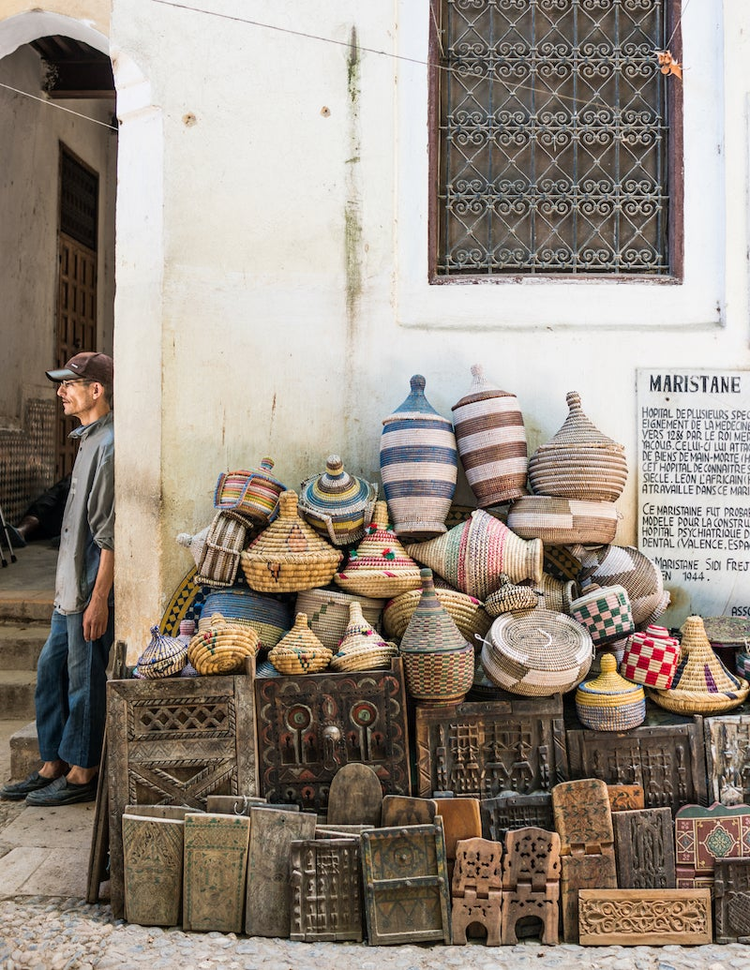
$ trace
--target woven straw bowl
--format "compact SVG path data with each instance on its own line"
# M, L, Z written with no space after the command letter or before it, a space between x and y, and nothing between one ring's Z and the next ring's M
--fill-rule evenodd
M250 627L228 624L220 614L214 614L211 619L211 627L194 635L188 646L188 660L200 675L225 674L244 671L247 657L255 657L258 649L258 633Z
M662 690L647 688L648 696L661 707L674 713L691 715L696 714L718 714L732 709L743 703L747 698L750 691L750 685L746 680L741 679L742 687L735 693L709 693L704 691L672 690Z
M385 669L390 668L392 658L398 655L398 648L394 645L387 648L376 648L372 649L362 648L356 648L335 654L330 662L330 668L337 672L349 672L365 670Z

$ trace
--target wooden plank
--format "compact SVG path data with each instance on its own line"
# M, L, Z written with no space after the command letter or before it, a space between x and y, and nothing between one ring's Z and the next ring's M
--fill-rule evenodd
M105 728L97 785L95 815L88 869L86 902L93 905L99 901L101 884L107 877L107 859L109 851L109 818L107 768L107 737Z
M527 795L504 794L480 801L480 808L484 838L504 842L507 832L531 825L546 830L553 830L554 826L551 797L549 793L538 792Z
M612 812L636 810L644 809L645 805L645 798L643 788L639 785L607 785L610 802L610 807Z
M323 841L292 841L291 846L291 916L290 939L308 942L363 941L363 917L360 845L358 837Z
M706 758L710 801L730 806L750 802L750 714L705 717L704 725Z
M344 766L337 771L331 782L328 796L327 821L328 825L347 824L363 824L380 826L383 794L378 775L368 764L352 763Z
M185 930L195 930L242 933L247 868L250 821L247 817L203 814L187 814L184 823L184 890L183 925Z
M125 807L123 814L127 814L131 816L146 817L156 819L167 819L183 821L187 814L198 814L192 807L182 806L152 805L129 805Z
M580 894L580 945L601 946L617 945L622 946L700 945L712 943L711 895L708 889L681 890L581 889Z
M452 877L452 864L456 857L456 848L459 841L473 839L482 837L482 826L479 800L475 798L463 797L455 798L439 798L434 800L438 809L437 813L442 817L449 877Z
M291 842L315 839L316 816L311 813L292 812L272 810L264 807L255 807L251 809L251 826L246 904L245 934L255 936L287 938L290 932L290 902L289 887Z
M122 818L124 854L124 896L125 920L147 926L175 926L180 924L182 912L183 863L184 849L184 820L126 814Z
M716 942L721 944L736 943L750 943L750 857L740 859L716 859L714 872L715 934Z
M381 821L382 827L392 827L408 825L432 824L434 817L438 813L437 804L434 799L393 795L386 795L383 799Z
M612 819L615 837L615 849L619 889L675 889L675 865L674 834L672 816L669 808L617 812L613 814Z
M206 812L218 814L244 815L249 817L251 807L267 806L266 799L259 796L235 795L208 795L206 802Z

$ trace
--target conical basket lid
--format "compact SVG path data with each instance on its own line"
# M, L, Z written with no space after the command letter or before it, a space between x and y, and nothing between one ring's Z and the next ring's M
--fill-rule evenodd
M359 602L355 601L349 605L350 619L339 647L339 653L347 653L351 651L365 648L372 649L386 649L390 646L365 619Z
M292 628L272 649L269 653L269 658L273 662L274 658L287 653L304 653L308 655L316 655L327 656L330 661L332 653L318 638L309 627L307 615L303 613L298 613Z
M712 648L705 630L703 619L695 615L687 618L682 628L681 651L681 658L669 692L678 690L689 691L704 691L708 693L735 692L746 682L730 674Z
M386 596L395 595L408 589L418 588L421 584L419 568L412 558L407 554L398 538L389 526L387 504L384 500L375 503L373 520L366 529L366 533L356 548L350 552L348 562L343 570L335 574L334 581L343 588L371 596Z
M615 696L623 703L633 703L640 700L645 700L645 694L642 686L637 685L627 680L617 672L617 659L612 653L603 653L600 658L600 672L598 676L589 681L582 683L577 689L577 694Z
M469 392L451 407L453 411L474 403L491 398L502 397L515 397L515 395L509 392L500 389L486 379L484 372L484 367L480 364L476 364L471 367L472 381Z
M426 381L423 375L412 375L410 382L410 392L406 399L396 408L394 412L383 420L383 426L395 421L401 421L405 418L418 418L428 416L432 421L445 423L452 432L453 428L451 422L436 411L426 398L425 393Z
M562 426L550 441L540 447L537 453L551 449L585 445L595 448L606 448L624 454L624 446L616 442L611 438L604 434L591 422L582 409L580 394L575 391L569 391L565 397L570 411Z
M256 538L242 554L243 561L250 562L298 563L302 562L319 563L340 563L343 554L333 547L315 532L315 530L302 519L297 510L297 493L289 489L280 495L278 518Z
M327 460L325 472L308 480L301 485L299 505L328 515L345 513L364 509L377 493L377 486L349 474L344 468L342 460L338 455L330 455Z
M431 569L421 569L422 593L419 602L406 628L400 645L402 653L442 653L466 650L467 642L461 633L452 617L441 603L436 594Z

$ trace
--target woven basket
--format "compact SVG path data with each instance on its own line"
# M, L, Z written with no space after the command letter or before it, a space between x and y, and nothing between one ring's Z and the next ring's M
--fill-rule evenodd
M376 630L380 629L383 609L385 600L358 596L330 588L320 588L302 591L296 597L296 611L307 614L309 627L323 644L336 653L346 632L350 615L350 604L355 601L360 603L365 620Z
M298 613L293 627L285 637L269 652L268 659L280 673L297 675L318 672L327 668L333 655L331 650L325 647L309 628L306 615L302 613Z
M520 537L526 539L539 538L547 545L568 545L576 543L600 544L612 542L616 533L619 514L613 502L585 501L553 496L534 495L516 500L508 513L507 525Z
M593 654L592 642L587 630L566 615L537 609L521 614L505 614L494 620L482 650L481 659L488 678L500 688L525 696L546 696L571 690L583 680L590 668Z
M387 503L379 500L375 505L373 520L368 526L364 537L356 549L350 552L348 561L342 571L336 573L334 579L336 584L351 593L376 598L389 598L405 591L421 587L420 568L407 554L389 525Z
M660 615L659 611L664 600L663 574L656 563L633 546L609 545L590 550L580 545L574 545L570 551L581 561L580 585L584 593L593 585L603 586L620 585L624 587L630 600L634 625L638 628L654 621L654 614Z
M682 627L681 658L670 689L664 690L649 689L649 696L660 706L673 712L687 714L717 714L738 706L747 698L750 688L749 682L732 674L723 665L712 649L700 616L689 616Z
M313 528L336 546L347 545L358 541L363 537L366 524L370 523L379 486L350 475L345 471L340 456L332 455L327 458L325 473L306 480L300 487L299 511Z
M624 731L638 726L644 721L646 712L644 691L642 686L635 686L617 673L617 662L613 654L606 654L601 657L601 673L594 679L579 685L575 695L575 702L578 718L584 726L594 730L605 731Z
M155 625L150 630L152 637L150 642L138 659L137 666L139 676L145 679L156 679L173 676L179 674L187 663L187 646L182 640L164 635L159 631L159 627Z
M210 627L195 634L188 647L188 660L200 676L235 673L243 671L248 657L255 657L258 649L258 633L246 625L229 624L221 614L215 613L211 618Z
M514 584L503 574L500 587L489 595L485 600L484 609L489 616L494 618L508 612L516 612L534 609L540 605L540 592L530 586Z
M464 638L450 615L437 597L431 571L424 568L421 572L422 594L403 635L400 648L403 659L407 688L411 696L424 703L441 704L459 703L471 687L474 674L474 646Z
M444 533L446 517L449 513L457 479L458 460L456 442L452 424L431 406L424 395L425 377L415 374L410 380L411 390L407 398L383 423L380 453L381 476L390 515L397 535L426 536Z
M666 628L650 625L645 632L636 632L627 640L621 668L623 676L634 682L658 689L668 689L672 684L676 672L680 654L680 647L678 639L670 637Z
M580 396L577 392L569 392L566 397L569 413L562 427L550 441L539 448L528 462L529 482L535 494L557 496L586 501L614 502L622 494L627 478L627 466L623 446L604 435L591 423L582 410Z
M572 580L560 580L546 572L542 574L541 582L537 584L531 584L539 599L538 604L541 608L562 613L569 614L573 601L580 596L580 590L577 583Z
M527 460L527 443L523 419L516 395L494 388L484 377L482 365L476 364L471 369L473 379L469 393L453 406L455 431L458 450L469 483L480 507L484 508L508 502L526 494Z
M624 638L635 631L629 598L626 590L620 584L602 588L594 587L573 601L570 607L570 616L587 629L595 646L600 647L612 641Z
M472 643L475 635L485 636L491 624L491 617L485 612L480 601L458 591L440 588L436 586L436 594L440 603L451 616L463 637ZM410 620L421 598L421 590L412 590L401 594L388 602L383 612L383 626L386 634L398 641L402 638Z
M242 470L219 474L214 495L214 507L247 524L264 528L276 515L280 494L285 490L285 486L270 474L274 464L273 459L265 457L261 462L259 469L250 471Z
M350 619L338 651L333 657L330 664L331 669L338 671L351 671L384 668L390 667L391 659L398 654L398 648L393 644L387 643L366 620L359 603L355 601L350 604Z
M208 529L194 536L182 533L176 537L179 544L189 547L196 561L196 573L193 582L198 585L228 587L234 584L237 575L242 550L246 542L247 528L245 524L220 512L215 515Z
M263 592L294 592L324 585L329 582L342 558L342 554L323 539L297 513L297 494L292 491L285 491L280 497L278 518L263 532L259 535L241 555L241 564L249 586L253 589Z
M541 582L543 546L540 540L523 541L496 518L481 510L475 510L467 521L451 529L447 534L428 541L406 546L407 553L445 579L459 590L483 601L500 585L502 575L506 574L513 583L526 579Z
M275 598L249 589L239 588L232 589L213 592L206 596L199 621L198 630L202 632L210 626L211 616L215 613L221 613L229 623L249 626L257 632L259 639L258 650L270 650L293 625L293 611L290 604Z
M581 568L580 560L567 548L562 546L548 546L544 548L543 563L544 571L557 579L564 581L570 580L578 581Z

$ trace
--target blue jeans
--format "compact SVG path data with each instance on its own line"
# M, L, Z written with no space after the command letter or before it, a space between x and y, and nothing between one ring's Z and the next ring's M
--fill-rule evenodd
M110 600L108 628L103 637L95 641L86 641L83 636L83 613L63 615L55 610L52 615L50 633L39 657L35 698L37 730L40 754L43 761L61 760L84 768L99 767L106 717L106 670L110 648L114 638L114 608Z

